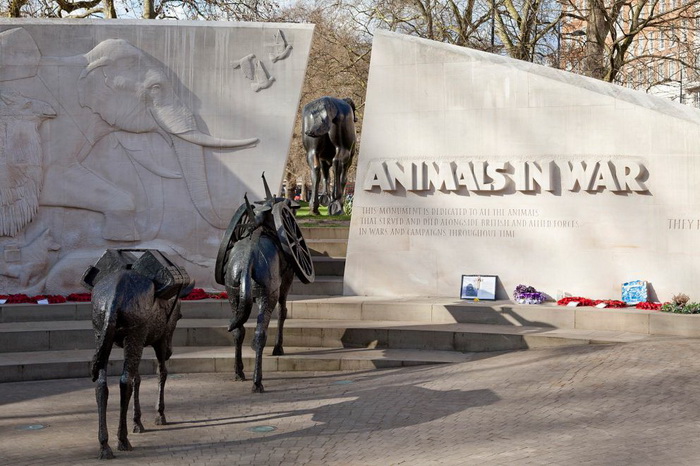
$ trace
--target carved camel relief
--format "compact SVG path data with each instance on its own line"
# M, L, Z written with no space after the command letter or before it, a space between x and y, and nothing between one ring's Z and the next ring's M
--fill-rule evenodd
M159 176L184 178L191 199L197 211L210 225L225 229L227 222L218 216L212 204L207 181L203 148L231 149L248 147L258 143L258 138L236 139L215 138L199 130L193 112L183 104L174 88L172 76L163 63L123 39L110 39L101 42L87 53L70 57L41 57L39 64L21 63L27 71L23 77L37 76L62 109L52 123L51 134L61 135L61 143L53 144L45 164L45 183L39 200L40 205L84 209L105 213L103 237L110 240L135 241L141 238L135 223L136 203L133 194L82 164L104 137L119 140L137 137L144 138L146 148L126 151L131 159ZM157 136L166 142L169 151L175 155L182 170L181 174L161 169L150 157L153 149L148 139ZM3 43L31 43L39 50L27 31L19 28L1 33ZM61 79L56 79L56 65L64 72ZM75 81L62 77L74 72Z
M39 197L43 181L43 162L42 147L39 128L43 121L56 116L55 110L47 102L27 98L17 93L0 92L0 236L14 236L33 220L39 205Z

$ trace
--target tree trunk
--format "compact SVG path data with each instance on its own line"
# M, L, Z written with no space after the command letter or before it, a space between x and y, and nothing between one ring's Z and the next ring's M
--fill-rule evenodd
M143 5L143 18L146 19L156 19L155 12L155 0L144 0Z
M114 0L104 0L104 18L107 19L116 19L117 17L116 10L114 4Z
M14 18L19 18L21 9L24 4L26 4L27 0L11 0L9 5L9 9L8 16Z
M608 35L608 26L605 16L605 6L602 0L589 0L589 7L586 34L585 55L583 61L583 74L598 79L602 79L606 76L605 53L605 41Z
M296 192L296 178L290 171L286 171L285 180L286 188L284 197L293 200L295 196Z

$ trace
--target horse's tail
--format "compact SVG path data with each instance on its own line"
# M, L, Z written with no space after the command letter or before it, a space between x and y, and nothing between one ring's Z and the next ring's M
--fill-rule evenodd
M238 275L233 282L238 284L238 304L236 312L236 315L240 316L244 316L248 314L246 311L252 308L253 302L253 287L252 280L255 248L251 248L248 255L247 253L243 262L237 270ZM228 331L234 330L235 320L234 318L229 326Z
M336 116L337 112L335 105L327 98L323 98L309 104L305 107L303 112L304 120L303 119L304 134L311 137L319 137L330 132L331 125Z
M96 314L102 317L101 326L96 326L97 338L96 350L92 360L91 371L93 383L98 379L100 369L106 367L111 351L113 345L116 332L116 324L118 311L117 304L113 298L106 302L101 302L97 301L93 302L93 321Z

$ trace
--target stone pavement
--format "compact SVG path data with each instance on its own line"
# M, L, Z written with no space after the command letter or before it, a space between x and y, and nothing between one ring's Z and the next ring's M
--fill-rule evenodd
M265 465L294 464L331 465L423 465L438 464L471 465L700 465L700 357L700 339L666 339L605 346L556 347L509 353L484 353L465 363L356 372L265 373L266 394L250 394L251 382L235 383L229 374L186 374L172 376L166 391L166 413L170 425L153 426L156 385L155 377L143 377L142 396L146 434L130 434L133 452L117 452L118 378L111 377L108 419L110 442L118 458L107 464L172 465ZM0 384L0 465L98 464L97 421L93 385L88 378ZM42 430L20 430L20 426L47 424ZM275 430L257 433L250 429L270 426Z

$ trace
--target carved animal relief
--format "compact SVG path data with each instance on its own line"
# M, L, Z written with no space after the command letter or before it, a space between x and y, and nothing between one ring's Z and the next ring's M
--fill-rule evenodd
M25 97L20 94L0 91L0 236L14 236L28 224L36 215L39 205L39 198L43 181L43 162L42 145L39 128L43 121L56 116L55 110L46 102Z
M289 60L294 39L305 54L310 41L312 28L292 26L286 37L278 28L241 26L224 23L182 26L158 25L159 41L148 40L155 25L119 25L103 20L70 26L76 40L65 40L66 27L33 20L18 22L10 20L0 25L0 288L14 293L63 294L80 291L74 277L105 248L143 248L168 250L189 266L202 286L213 286L210 270L218 241L233 210L228 201L244 194L246 177L267 169L281 178L288 135L293 127L296 104L287 97L300 90L305 56L284 72L286 82L278 84L270 72L270 60L263 63L255 57L274 55L274 61ZM240 84L248 84L254 92L269 89L265 98L276 102L274 120L266 117L267 108L258 101L239 98ZM227 66L231 56L244 56L238 63L241 74ZM231 87L219 75L238 79L238 86ZM191 53L207 45L206 53ZM209 48L212 35L217 37L215 45ZM269 135L263 143L256 136Z

